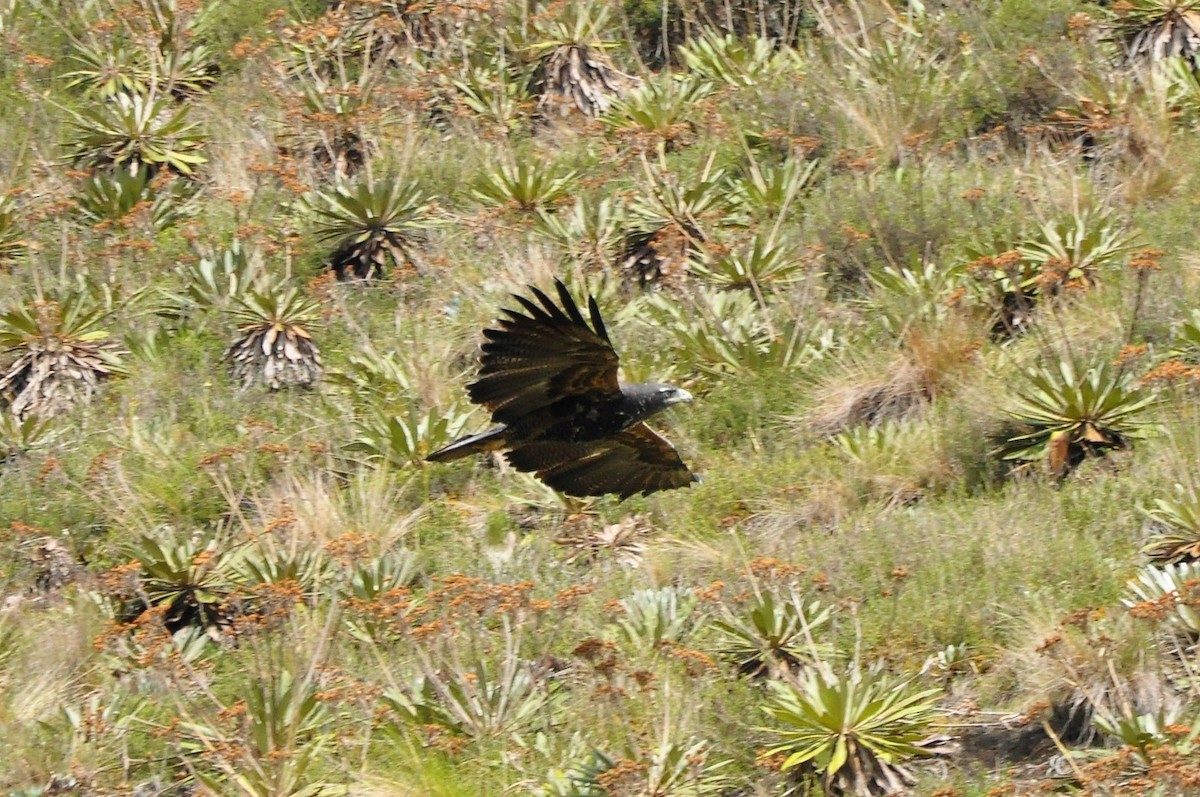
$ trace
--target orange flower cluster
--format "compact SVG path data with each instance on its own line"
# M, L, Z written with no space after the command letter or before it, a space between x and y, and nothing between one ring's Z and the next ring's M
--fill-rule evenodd
M1090 607L1081 609L1071 613L1060 621L1060 627L1076 626L1086 630L1089 623L1100 620L1104 617L1105 613L1104 609L1100 607Z
M874 166L877 158L877 154L874 150L869 149L862 153L847 149L840 152L835 156L835 166L853 171L864 171L868 170Z
M726 585L723 581L714 581L714 582L707 587L696 587L694 591L699 601L704 602L716 602L720 600L720 594Z
M959 197L971 204L977 204L986 194L983 188L975 187L962 192Z
M774 578L781 579L803 574L808 570L805 566L787 563L773 557L757 557L748 562L748 570L754 576L761 578Z
M350 597L344 601L345 608L355 619L368 624L383 623L374 627L406 635L414 639L428 639L445 634L456 634L463 620L477 621L496 616L520 613L535 614L566 606L588 591L586 587L563 591L554 601L531 598L532 582L509 584L495 584L463 575L453 575L440 580L440 585L416 599L408 588L396 588L371 600Z
M114 566L98 575L98 583L102 592L107 596L117 599L124 599L133 595L137 589L142 568L141 563L134 559L124 564Z
M612 678L615 673L623 669L616 659L617 647L615 643L602 641L596 638L587 638L572 650L572 655L592 665L593 671L605 678Z
M1036 652L1044 654L1051 650L1062 642L1063 638L1062 634L1055 632L1045 637L1040 644L1035 647Z
M343 565L350 565L356 560L363 558L367 555L369 547L373 542L371 538L359 531L348 531L326 543L324 548L327 553Z
M286 529L292 526L296 520L296 515L294 511L287 502L283 502L279 510L278 516L270 520L264 527L258 536L269 535Z
M1190 794L1200 783L1200 759L1192 752L1183 752L1170 744L1150 747L1143 752L1133 747L1124 747L1107 757L1083 766L1087 793L1134 795L1169 794Z
M1073 35L1077 36L1091 29L1094 25L1094 21L1092 17L1086 13L1079 12L1072 15L1068 21L1068 31Z
M342 311L337 307L335 290L336 276L333 271L327 270L307 282L306 288L307 292L322 305L321 314L322 319L326 322Z
M369 600L353 597L346 598L344 605L348 613L366 618L377 618L389 622L402 617L412 604L412 593L410 589L402 587L398 587L387 591L373 600Z
M618 795L639 793L647 766L629 759L621 759L608 769L596 776L596 781L604 793L610 795Z
M1163 250L1153 249L1147 248L1134 253L1130 256L1127 267L1136 272L1161 271L1161 265L1160 258L1166 254Z
M1090 280L1086 277L1072 277L1071 273L1075 267L1071 262L1061 258L1051 258L1042 265L1036 283L1039 290L1049 293L1062 289L1069 289L1082 290L1088 287Z
M714 672L718 670L718 666L712 658L703 652L685 647L676 643L664 642L662 646L669 656L682 662L689 676L694 677L700 676L707 672Z
M85 477L85 481L89 482L94 482L99 478L112 460L118 459L121 452L114 448L109 448L101 451L93 457L88 466Z
M594 591L594 587L582 585L573 585L557 592L553 600L553 604L554 608L563 609L572 608L578 604L582 597Z
M985 277L990 278L994 272L1001 272L1010 274L1015 273L1023 258L1017 250L1009 250L999 254L980 257L968 263L967 268L968 272L978 277Z
M1136 359L1148 351L1147 345L1127 345L1122 348L1113 362L1113 366L1122 366Z
M204 456L199 461L197 467L201 469L208 468L232 457L236 454L243 450L243 446L226 446L213 453Z
M277 582L258 584L249 590L246 596L247 603L254 608L254 612L234 617L234 630L237 635L246 635L279 628L290 615L293 608L305 601L305 595L302 585L293 579L285 579Z
M1043 715L1045 711L1052 707L1049 701L1042 700L1034 702L1022 715L1017 721L1017 725L1021 727L1026 727Z
M930 793L929 797L962 797L963 791L955 787L947 786L938 789Z
M164 604L146 610L130 623L108 622L103 629L93 640L93 649L101 651L114 646L126 661L138 667L147 667L156 661L176 668L181 664L181 658L170 633L163 622L163 618L169 607Z
M857 242L870 239L870 234L857 229L848 223L841 223L840 228L841 232L852 242Z
M1171 359L1163 362L1142 377L1142 382L1149 385L1156 384L1175 384L1181 382L1194 382L1200 380L1200 367L1189 365L1177 359Z
M216 716L218 721L223 722L236 722L247 713L247 705L244 699L240 699L232 704L221 709Z
M10 521L9 532L18 537L36 537L45 536L46 532L42 529L19 520Z
M435 724L425 724L418 727L423 736L423 742L426 747L430 747L452 756L458 755L470 741L468 738L453 735L443 726Z
M1150 600L1146 600L1129 607L1129 616L1141 619L1150 619L1155 622L1163 621L1178 604L1189 603L1195 603L1195 601L1185 601L1180 593L1170 592Z
M317 702L339 703L358 703L364 705L374 704L383 687L347 677L343 682L332 686L328 689L315 693L314 698Z
M38 473L38 479L39 483L44 483L60 466L60 460L56 457L52 455L47 457Z
M482 579L459 574L455 574L437 580L442 584L423 595L423 607L431 609L442 605L454 614L456 610L464 610L480 616L511 613L528 607L530 603L529 595L533 588L533 583L529 581L512 584L496 584L487 582Z
M571 652L573 656L580 658L586 661L593 662L599 659L603 656L611 655L616 649L615 643L611 642L606 642L594 637L589 637L580 642Z

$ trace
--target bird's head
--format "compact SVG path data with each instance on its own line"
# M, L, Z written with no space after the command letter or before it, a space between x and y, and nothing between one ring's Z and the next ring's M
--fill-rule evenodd
M668 385L656 385L657 394L665 407L679 403L687 403L692 402L694 398L691 393L681 388Z
M693 397L688 391L674 386L658 383L622 384L622 391L629 400L640 409L636 414L643 418L675 404L693 401Z

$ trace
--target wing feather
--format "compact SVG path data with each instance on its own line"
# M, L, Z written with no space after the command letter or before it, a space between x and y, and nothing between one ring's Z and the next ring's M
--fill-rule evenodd
M575 442L542 440L517 444L505 457L518 470L535 473L538 478L552 488L574 496L592 496L613 493L618 494L622 500L638 493L646 495L657 491L684 487L696 480L670 443L644 424L639 423L614 436L593 441Z
M589 295L588 299L589 303L589 312L592 322L593 327L598 335L607 341L609 340L605 325L597 303L594 297Z
M524 312L507 309L494 327L485 329L477 378L468 388L471 400L490 410L494 422L515 426L528 416L542 411L564 398L583 396L611 397L620 393L617 375L619 359L609 339L594 297L589 296L590 326L564 284L556 279L556 288L560 306L541 290L531 286L532 299L513 295Z

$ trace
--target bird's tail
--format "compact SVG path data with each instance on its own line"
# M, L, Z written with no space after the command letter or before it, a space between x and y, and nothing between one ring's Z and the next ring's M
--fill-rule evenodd
M426 461L433 462L443 462L450 461L478 453L500 449L505 446L507 427L500 425L480 433L463 437L431 453L426 457Z

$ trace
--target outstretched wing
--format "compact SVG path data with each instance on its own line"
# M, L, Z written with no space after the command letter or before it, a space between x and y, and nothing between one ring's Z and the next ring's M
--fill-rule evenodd
M673 446L643 423L639 423L614 436L593 441L577 442L542 440L519 444L506 454L507 460L518 470L535 473L538 478L553 489L575 496L592 496L615 493L623 500L637 493L645 495L658 491L683 487L697 480L680 458Z
M589 296L590 326L563 283L555 280L561 308L537 288L530 288L537 302L514 295L525 311L503 310L508 317L500 319L497 327L485 329L477 380L467 387L471 400L491 411L493 422L513 426L525 418L567 397L589 395L600 398L620 395L617 375L618 357L610 342L595 300Z

